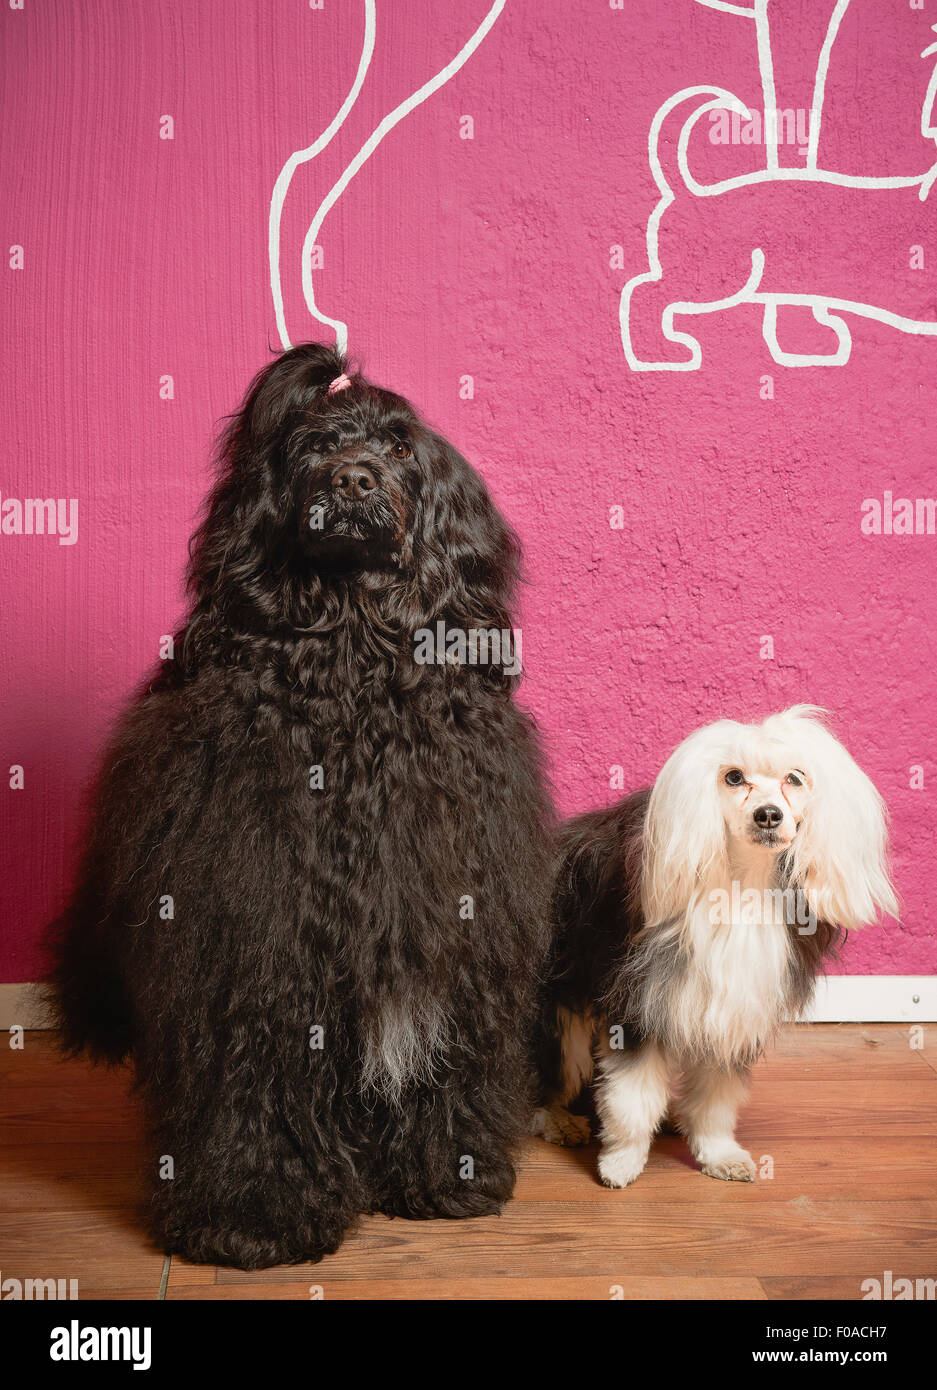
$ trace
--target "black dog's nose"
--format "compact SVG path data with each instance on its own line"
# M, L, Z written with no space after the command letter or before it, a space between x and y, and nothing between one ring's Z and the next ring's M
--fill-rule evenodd
M332 476L331 485L333 490L349 500L362 500L377 486L377 481L373 473L361 463L349 463L340 467Z
M783 819L783 811L773 804L767 804L759 807L754 811L753 816L754 821L758 826L769 829L773 828L780 824Z

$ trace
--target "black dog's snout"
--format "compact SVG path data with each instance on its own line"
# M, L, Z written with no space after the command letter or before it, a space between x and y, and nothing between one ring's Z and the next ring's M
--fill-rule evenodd
M377 486L377 479L368 467L360 463L346 463L337 469L331 480L332 489L348 500L355 501L367 497Z
M783 819L783 813L780 808L772 804L768 804L758 807L753 814L754 823L763 828L772 829L779 825Z

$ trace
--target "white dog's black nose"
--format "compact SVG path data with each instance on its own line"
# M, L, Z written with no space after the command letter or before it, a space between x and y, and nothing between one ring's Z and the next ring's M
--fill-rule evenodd
M361 500L377 487L377 481L370 469L359 463L347 463L338 468L332 476L331 483L333 491L338 492L348 500Z
M757 826L767 829L772 829L779 825L783 819L783 813L780 808L772 804L767 804L759 807L753 812L753 820Z

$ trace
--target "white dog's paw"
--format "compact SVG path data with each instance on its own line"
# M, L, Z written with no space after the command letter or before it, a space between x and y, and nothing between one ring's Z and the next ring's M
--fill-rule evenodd
M699 1156L704 1175L721 1180L750 1182L754 1180L756 1175L756 1166L750 1154L738 1145L734 1145L730 1148Z
M556 1145L573 1147L589 1144L591 1137L590 1123L586 1117L573 1114L556 1102L548 1106L535 1110L531 1128L531 1132Z
M640 1146L629 1146L615 1149L603 1149L600 1154L598 1166L600 1179L605 1186L613 1188L623 1188L634 1182L644 1169L647 1159L647 1149Z

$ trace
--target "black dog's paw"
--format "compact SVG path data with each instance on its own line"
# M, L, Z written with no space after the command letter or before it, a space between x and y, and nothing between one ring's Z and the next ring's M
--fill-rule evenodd
M428 1190L410 1191L389 1195L381 1199L374 1209L386 1215L416 1220L443 1218L458 1219L500 1214L503 1202L480 1191L469 1190L435 1192Z
M507 1160L498 1160L478 1165L475 1176L436 1184L428 1180L383 1194L375 1208L386 1215L418 1219L448 1218L459 1219L501 1214L502 1206L512 1197L516 1177L513 1165Z
M297 1223L295 1228L273 1236L246 1226L204 1225L164 1231L160 1240L168 1253L177 1255L193 1263L218 1265L247 1270L261 1269L283 1264L316 1263L325 1256L336 1252L341 1244L346 1226L338 1220L319 1224Z

